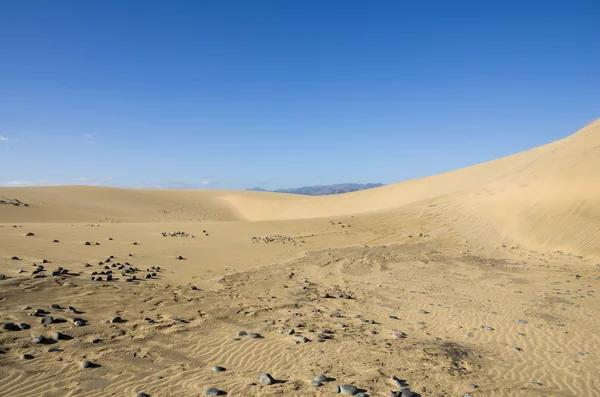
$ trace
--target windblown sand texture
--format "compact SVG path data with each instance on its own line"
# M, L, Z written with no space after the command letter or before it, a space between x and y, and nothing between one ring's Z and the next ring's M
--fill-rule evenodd
M156 396L200 396L212 386L232 396L336 396L336 385L351 384L370 396L388 396L401 388L390 380L395 375L418 396L600 396L600 299L600 120L567 138L526 152L448 173L360 192L322 197L239 191L173 191L80 187L1 188L0 195L0 296L0 323L30 324L29 330L0 329L0 396ZM316 388L309 383L320 373L333 379ZM34 342L36 336L51 337L56 330L64 335L57 341ZM262 386L258 377L267 372L280 382ZM41 324L45 315L53 316L54 322ZM263 337L238 336L240 330ZM212 366L222 366L227 370L214 374ZM80 327L73 323L74 317L86 320ZM31 316L37 308L47 312ZM80 368L85 360L94 365Z

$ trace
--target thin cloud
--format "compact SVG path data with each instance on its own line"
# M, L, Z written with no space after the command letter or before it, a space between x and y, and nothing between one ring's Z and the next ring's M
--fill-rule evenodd
M8 139L8 138L1 135L0 136L0 141L7 141Z
M27 181L6 181L2 183L2 186L9 187L19 187L32 186L36 185L36 183Z
M93 139L93 135L89 134L87 134L83 136L89 140Z
M88 181L90 179L87 177L76 177L78 178L73 178L73 181L84 182L84 181Z
M113 180L113 177L111 176L107 176L106 175L105 180Z

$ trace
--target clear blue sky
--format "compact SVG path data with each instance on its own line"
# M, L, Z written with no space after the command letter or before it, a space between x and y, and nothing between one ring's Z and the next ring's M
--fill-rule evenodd
M0 1L0 184L98 184L133 187L279 188L346 182L395 182L438 173L504 156L561 138L600 117L600 1L356 1L352 0L242 1L74 1Z

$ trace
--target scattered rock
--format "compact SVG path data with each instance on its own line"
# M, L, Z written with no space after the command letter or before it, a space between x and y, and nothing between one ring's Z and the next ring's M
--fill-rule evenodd
M25 360L29 360L34 359L34 356L30 354L23 354L21 357L21 359Z
M216 396L225 395L228 394L223 391L216 388L209 388L204 391L204 395L209 396Z
M218 373L226 371L226 368L219 366L214 366L210 368L213 373Z
M93 365L90 361L86 360L85 360L80 363L80 367L83 369L92 367Z
M339 391L340 389L341 394L348 395L356 395L358 392L358 388L352 385L344 384L339 386Z
M259 380L261 384L265 385L269 385L273 384L275 380L274 379L271 375L267 373L264 373L260 375Z
M4 323L1 328L4 330L15 331L17 331L21 329L13 323L11 322L6 322L8 323Z

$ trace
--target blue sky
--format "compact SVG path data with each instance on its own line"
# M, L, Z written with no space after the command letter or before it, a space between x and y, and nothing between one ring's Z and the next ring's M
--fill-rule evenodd
M345 182L373 182L392 183L446 171L504 156L564 137L600 116L600 1L357 1L353 0L303 1L16 1L0 0L0 185L51 184L95 184L130 187L149 187L242 189L259 186L270 189Z

